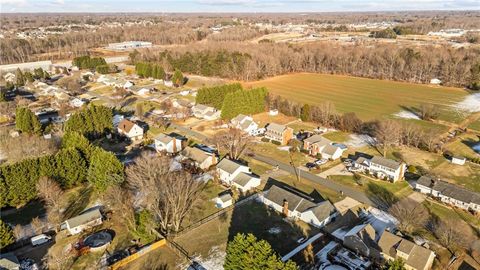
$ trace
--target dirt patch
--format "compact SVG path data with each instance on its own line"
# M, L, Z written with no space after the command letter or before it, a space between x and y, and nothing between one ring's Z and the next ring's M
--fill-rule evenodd
M434 169L433 171L438 174L448 178L459 177L467 177L471 176L473 172L470 166L462 166L449 163L451 162L445 161ZM449 179L444 179L447 180Z
M293 121L297 121L297 118L293 117L286 116L280 113L278 115L274 116L269 115L267 111L263 113L257 114L253 116L254 122L258 123L259 127L262 127L269 123L274 122L278 124L287 124Z

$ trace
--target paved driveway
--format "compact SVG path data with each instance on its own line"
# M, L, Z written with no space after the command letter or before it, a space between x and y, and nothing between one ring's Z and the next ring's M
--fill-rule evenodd
M352 173L348 171L343 163L341 163L325 171L318 174L317 175L321 177L326 178L331 175L353 175Z

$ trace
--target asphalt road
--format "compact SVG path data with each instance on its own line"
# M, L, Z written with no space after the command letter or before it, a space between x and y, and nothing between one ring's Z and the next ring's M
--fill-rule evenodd
M366 194L353 188L340 184L332 180L327 179L308 172L303 170L301 172L301 177L308 180L313 182L324 186L328 188L336 191L354 199L360 202L370 205L378 207L378 205L368 198ZM255 154L252 158L257 160L268 164L274 166L278 166L279 169L287 172L291 174L295 174L294 168L290 164L282 162L266 156ZM172 127L178 130L183 133L187 136L192 136L204 141L208 139L208 137L198 132L192 130L188 128L172 123Z
M308 180L313 182L324 186L328 188L336 191L350 197L360 202L375 206L375 203L370 200L364 193L357 190L344 185L342 185L336 182L316 175L302 170L301 173L301 177ZM274 166L278 166L279 169L287 172L291 174L295 174L294 168L289 164L281 162L270 157L265 156L256 154L252 157L257 160L268 164Z

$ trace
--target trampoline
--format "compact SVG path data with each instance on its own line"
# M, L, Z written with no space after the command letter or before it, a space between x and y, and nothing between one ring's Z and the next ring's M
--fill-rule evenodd
M110 230L103 230L98 232L97 232L90 235L85 238L83 242L85 246L89 247L91 251L100 250L110 244L114 237L114 232Z

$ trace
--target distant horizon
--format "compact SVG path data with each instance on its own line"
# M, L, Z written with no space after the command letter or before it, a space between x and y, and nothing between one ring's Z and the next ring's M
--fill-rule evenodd
M37 1L31 0L0 0L0 13L5 14L40 13L90 13L94 14L101 13L167 13L188 14L203 13L207 14L230 13L246 14L271 13L325 13L348 12L356 13L365 12L409 12L442 11L480 11L480 0L393 0L389 1L379 0L341 0L337 1L317 0L193 0L161 0L157 1L147 0L130 1L122 0L117 1L113 0L96 1L92 0L41 0Z

